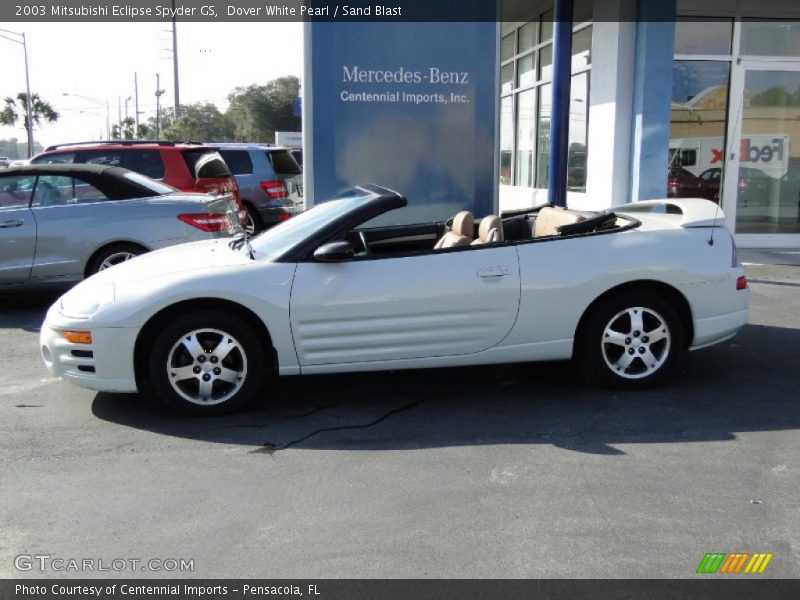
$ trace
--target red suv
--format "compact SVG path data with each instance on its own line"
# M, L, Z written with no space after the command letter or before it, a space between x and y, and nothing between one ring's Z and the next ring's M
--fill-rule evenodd
M85 163L124 167L161 181L182 191L218 194L232 194L240 208L240 216L244 223L248 217L240 199L238 184L215 147L191 143L183 143L164 141L121 141L72 143L51 146L31 159L31 164L52 163Z

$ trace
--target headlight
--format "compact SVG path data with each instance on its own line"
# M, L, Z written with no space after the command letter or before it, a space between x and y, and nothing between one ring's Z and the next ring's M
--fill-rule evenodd
M61 299L61 314L66 317L80 319L89 317L96 313L101 307L114 301L115 297L115 292L113 283L105 283L85 286L80 285L66 294Z

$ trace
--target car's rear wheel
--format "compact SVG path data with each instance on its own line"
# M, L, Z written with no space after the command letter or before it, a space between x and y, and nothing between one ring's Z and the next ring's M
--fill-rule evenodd
M261 384L265 370L264 355L261 345L251 327L237 316L216 310L202 310L181 316L167 325L155 339L149 362L150 381L160 399L172 408L187 414L208 415L230 412L251 400Z
M123 244L115 244L101 250L97 255L92 258L87 270L87 276L91 275L136 257L147 252L146 248L133 244Z
M260 233L264 228L263 220L257 210L251 205L248 203L244 205L247 212L247 218L245 226L246 231L250 236Z
M622 389L639 389L652 385L665 375L681 353L684 346L684 333L679 317L669 303L653 293L643 291L621 294L604 301L591 311L580 335L579 342L580 357L594 375L611 386Z

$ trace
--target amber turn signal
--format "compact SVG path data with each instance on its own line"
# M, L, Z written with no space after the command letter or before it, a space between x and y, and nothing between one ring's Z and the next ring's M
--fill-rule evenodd
M61 334L63 338L72 343L79 344L92 344L92 337L90 332L82 331L63 331Z

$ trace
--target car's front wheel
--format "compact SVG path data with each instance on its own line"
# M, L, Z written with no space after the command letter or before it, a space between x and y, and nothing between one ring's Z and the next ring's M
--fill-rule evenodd
M206 415L227 413L250 401L261 384L265 370L264 353L253 329L237 316L216 310L201 310L184 315L174 320L158 334L153 345L149 363L150 380L159 398L172 408L187 414Z
M684 334L680 320L671 304L651 292L642 291L618 295L603 302L590 313L579 339L580 356L593 374L612 387L623 389L639 389L651 385L664 376L683 350Z

